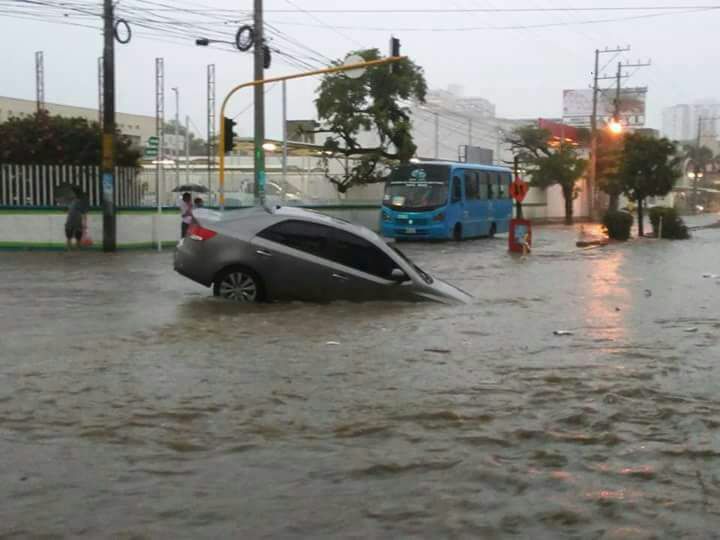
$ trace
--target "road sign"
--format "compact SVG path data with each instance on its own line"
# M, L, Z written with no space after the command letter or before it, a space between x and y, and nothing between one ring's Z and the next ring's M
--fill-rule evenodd
M150 147L146 147L144 153L144 157L149 158L158 156L158 149L156 148Z
M517 176L510 186L510 194L512 198L519 202L522 202L526 196L529 189L528 183L524 181Z
M155 147L159 146L159 138L156 136L151 136L148 138L147 145L149 147Z

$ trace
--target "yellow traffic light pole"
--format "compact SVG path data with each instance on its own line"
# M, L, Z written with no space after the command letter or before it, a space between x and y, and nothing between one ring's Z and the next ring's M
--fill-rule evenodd
M220 114L220 139L218 147L219 151L219 173L220 207L222 211L224 207L225 153L224 149L225 145L225 110L230 98L237 92L242 89L270 83L278 82L308 77L312 76L360 69L393 63L408 58L404 56L393 56L381 59L339 66L312 71L253 81L241 84L231 89L224 99L222 103ZM262 152L262 148L256 150ZM259 194L255 192L256 198Z

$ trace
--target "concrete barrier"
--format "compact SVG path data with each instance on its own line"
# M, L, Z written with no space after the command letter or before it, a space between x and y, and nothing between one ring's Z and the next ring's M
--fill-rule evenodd
M19 208L17 209L0 209L0 249L12 249L25 250L40 249L45 250L64 249L65 244L64 226L67 214L63 211L55 209ZM119 210L117 214L117 245L119 249L147 249L156 247L159 239L163 246L174 246L180 235L180 216L177 208L165 208L159 214L157 210L143 209ZM374 230L378 230L379 206L370 205L307 207L310 209L366 226ZM88 213L88 231L94 242L94 247L100 249L102 241L102 214L98 209Z

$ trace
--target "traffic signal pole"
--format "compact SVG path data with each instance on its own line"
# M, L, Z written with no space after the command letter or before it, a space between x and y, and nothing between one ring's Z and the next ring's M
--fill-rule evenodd
M263 145L265 141L264 85L255 85L254 90L254 163L255 204L264 204L265 196L265 183L266 179L265 158ZM264 80L265 45L263 37L264 33L263 22L263 0L254 0L254 77L256 81Z
M240 90L251 87L260 88L262 93L265 84L309 77L319 75L342 72L395 63L408 58L403 56L392 56L387 58L327 68L266 79L260 79L238 85L231 89L225 97L222 103L220 113L220 139L218 147L219 170L220 209L224 209L225 158L226 136L231 135L226 132L225 117L227 105L231 97ZM255 155L257 156L258 150L257 145L259 144L261 153L264 140L256 141ZM256 199L260 199L260 193L255 192ZM232 147L232 140L227 141Z

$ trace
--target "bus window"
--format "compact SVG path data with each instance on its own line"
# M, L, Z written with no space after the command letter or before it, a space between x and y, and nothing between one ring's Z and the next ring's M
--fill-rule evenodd
M484 172L478 172L479 196L479 200L488 200L488 173Z
M494 199L497 189L495 186L494 177L493 173L488 173L484 173L485 180L487 187L487 199L490 200Z
M505 198L509 198L510 196L510 185L512 182L512 177L509 173L504 173L502 176Z
M493 175L495 179L497 187L497 199L505 199L508 195L504 185L504 175L499 173L494 173Z
M461 181L459 177L455 176L453 179L453 183L452 200L453 203L462 201L462 190Z
M476 172L465 171L464 175L465 187L465 196L466 200L477 200L479 197L478 176Z

